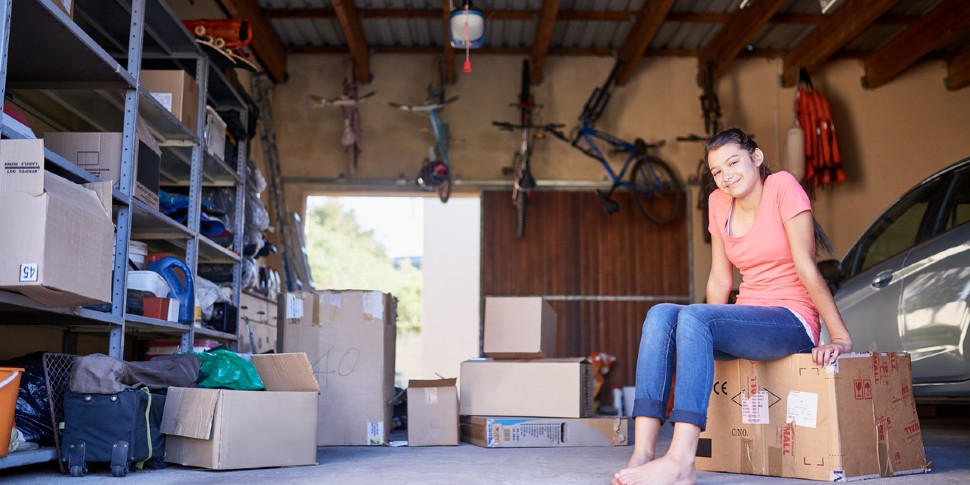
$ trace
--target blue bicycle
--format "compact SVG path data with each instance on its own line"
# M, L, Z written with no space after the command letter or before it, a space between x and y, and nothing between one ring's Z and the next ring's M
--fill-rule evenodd
M446 73L443 68L443 63L439 60L437 64L436 80L428 86L426 99L423 105L408 105L400 103L390 102L390 106L410 112L424 112L428 114L435 143L429 149L429 157L423 161L416 183L422 190L437 192L442 203L448 202L452 189L452 176L448 124L442 122L439 113L446 105L457 100L458 96L446 99L445 94Z
M683 213L685 202L685 190L673 168L661 159L648 156L647 148L663 146L664 140L652 145L637 137L632 143L595 128L595 124L609 102L615 83L615 76L622 63L617 62L603 85L594 89L584 106L579 119L581 123L569 137L571 146L600 163L613 183L609 191L596 190L606 214L613 214L619 210L619 204L611 198L613 194L619 187L632 192L634 204L645 219L657 225L669 224L679 219ZM619 172L615 171L596 141L608 145L607 152L628 155ZM623 179L629 173L628 180Z

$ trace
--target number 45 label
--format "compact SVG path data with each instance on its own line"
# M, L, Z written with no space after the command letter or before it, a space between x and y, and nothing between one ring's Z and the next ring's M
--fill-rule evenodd
M19 281L22 282L36 282L38 279L38 269L36 263L29 264L20 264Z

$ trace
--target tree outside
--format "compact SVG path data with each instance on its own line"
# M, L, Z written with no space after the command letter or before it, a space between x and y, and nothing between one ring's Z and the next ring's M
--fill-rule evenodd
M398 258L397 265L373 230L362 227L355 212L342 206L338 198L310 198L305 226L306 243L310 268L317 289L343 289L378 290L392 294L398 300L397 315L398 333L420 333L422 312L422 276L420 270L412 264L410 258Z

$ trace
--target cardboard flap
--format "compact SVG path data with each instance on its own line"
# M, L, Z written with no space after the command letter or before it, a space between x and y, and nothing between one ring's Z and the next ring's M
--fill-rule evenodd
M300 353L268 354L252 355L252 360L268 391L313 392L320 393L320 388L306 354Z
M44 156L44 145L43 140L3 140L0 146L0 163L2 167L0 171L0 192L9 193L25 193L33 195L43 195L45 185Z
M83 184L84 187L93 191L100 201L107 215L111 216L112 206L112 181L103 181L101 182Z
M215 410L221 392L215 390L171 387L167 393L162 422L160 428L161 433L205 440L209 439L212 429Z
M457 378L440 378L442 379L420 380L409 380L408 388L448 387L456 386Z
M108 206L106 211L105 202L97 192L85 186L78 185L64 178L49 172L44 172L44 186L46 191L50 196L67 201L71 205L85 212L110 219L110 211L111 183L107 182ZM97 186L98 190L105 190L98 184L90 184Z

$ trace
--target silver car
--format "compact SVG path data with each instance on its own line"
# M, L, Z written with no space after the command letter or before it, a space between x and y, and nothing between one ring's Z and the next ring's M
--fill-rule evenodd
M918 184L889 207L863 234L840 262L824 261L819 266L834 292L836 302L852 335L854 351L906 351L911 353L915 394L924 400L955 397L970 398L970 342L967 335L970 322L970 157L933 175Z

